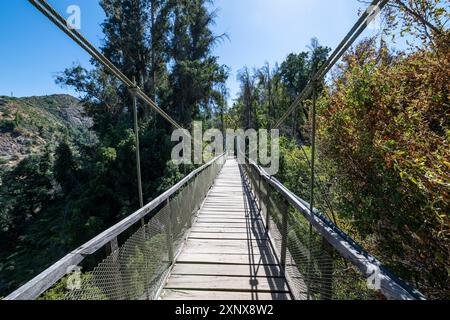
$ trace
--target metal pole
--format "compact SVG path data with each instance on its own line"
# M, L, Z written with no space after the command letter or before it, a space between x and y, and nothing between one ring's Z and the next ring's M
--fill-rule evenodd
M320 265L321 269L321 276L322 280L321 287L321 296L322 300L332 300L333 296L333 261L334 249L328 241L322 236L322 251L323 249L322 257Z
M168 249L168 256L170 264L171 266L174 262L174 258L175 258L174 254L173 241L173 226L174 220L173 213L170 201L170 199L167 199L166 204L167 207L169 212L168 213L168 222L166 228L166 233Z
M266 232L268 233L270 230L270 216L271 200L270 195L271 191L270 187L271 189L270 183L266 182L266 190L265 199L266 217Z
M282 216L282 228L281 233L282 237L281 250L281 255L280 259L281 267L284 274L286 271L286 259L287 255L288 237L288 222L289 208L286 200L285 199L281 200L283 201L280 207L279 206Z
M138 87L134 76L133 81L134 86L131 90L133 114L134 129L135 137L136 159L136 169L137 173L138 193L140 209L144 207L143 197L142 182L141 172L140 151L139 127L138 125L137 102L137 93ZM147 300L150 300L150 297L148 275L147 273L149 269L148 266L148 262L146 258L146 248L145 246L146 238L145 219L144 216L141 220L141 224L143 235L142 252L144 256L144 260L146 269L144 272L146 290Z
M317 98L316 85L315 83L313 86L313 95L311 120L312 124L311 145L311 170L310 193L310 211L312 216L314 210L314 196L315 174L315 167L316 145L316 102ZM309 254L308 259L309 263L308 282L308 291L307 295L309 301L311 297L310 288L311 284L312 260L312 235L313 231L311 221L309 224Z
M137 177L138 187L139 199L140 209L144 206L143 198L142 183L141 173L140 156L140 152L139 129L138 125L137 104L137 86L134 78L133 77L134 88L130 89L132 97L134 125L135 140L136 156L136 163ZM142 222L144 226L144 221L142 221Z
M116 236L114 239L112 239L106 249L107 256L111 256L112 258L113 275L112 275L115 288L114 293L110 297L110 299L115 300L126 300L126 298L123 286L121 270L119 252L118 240Z
M262 216L262 194L261 190L262 176L260 172L258 171L259 180L258 183L258 199L260 215Z

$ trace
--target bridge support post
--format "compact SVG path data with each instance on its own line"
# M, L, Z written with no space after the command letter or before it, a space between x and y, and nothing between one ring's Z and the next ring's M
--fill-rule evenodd
M168 219L166 227L166 237L168 249L168 258L171 265L174 263L174 259L173 238L173 213L171 208L169 199L167 199L166 204L166 205L168 209Z
M266 214L266 231L269 232L270 230L270 208L271 204L270 193L270 185L267 181L265 182L266 186L265 202Z
M140 208L143 208L144 204L143 199L142 180L141 175L140 149L139 130L138 122L137 107L137 86L134 76L133 78L134 88L130 89L132 100L133 117L134 123L135 142L136 154L136 169L137 175L138 193ZM145 220L141 218L141 225L145 227Z
M285 272L286 266L287 249L288 241L288 218L289 214L288 209L289 208L287 203L285 199L281 200L283 201L280 209L282 216L282 229L280 230L282 238L281 249L281 256L280 261L283 272Z
M142 182L141 169L140 148L139 129L138 121L137 98L137 92L138 88L136 82L135 77L133 77L133 81L134 87L130 89L132 100L133 117L135 138L136 158L136 171L137 175L138 193L140 209L144 207L143 196ZM146 266L145 275L145 286L146 290L147 298L149 298L148 289L148 280L147 278L148 262L146 258L145 249L146 251L145 244L146 235L145 224L145 218L143 217L140 222L143 234L143 243L141 247L144 258L145 268Z
M261 215L262 213L262 194L261 190L262 178L261 174L258 173L259 180L258 181L258 197L259 209Z
M328 241L322 236L322 245L323 257L321 265L321 276L322 280L321 281L322 285L321 292L321 296L322 300L331 300L333 296L333 261L334 249Z
M311 169L310 192L310 211L312 215L314 212L314 204L315 196L314 192L315 180L315 167L316 145L316 104L317 96L316 85L314 82L313 87L313 92L311 114L311 122L312 126L311 135ZM311 298L311 293L310 289L312 281L312 273L313 269L312 264L312 254L313 250L312 246L313 228L311 222L309 224L309 253L308 258L307 285L307 299L310 300Z
M113 277L113 282L116 289L113 294L110 298L113 300L125 300L123 287L122 282L122 276L120 266L120 261L118 240L116 236L109 244L106 249L108 255L112 256L113 274L112 279Z

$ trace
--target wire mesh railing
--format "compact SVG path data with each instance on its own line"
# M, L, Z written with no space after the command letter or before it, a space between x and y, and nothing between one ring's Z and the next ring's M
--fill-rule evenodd
M7 297L8 300L28 300L46 296L50 292L62 287L61 291L50 294L51 299L80 300L137 300L156 299L164 281L179 253L190 229L194 218L225 162L225 155L221 155L190 174L166 192L146 206L101 234L65 257Z
M420 292L410 287L392 274L377 260L368 253L320 212L311 213L309 204L295 195L281 184L277 179L268 175L255 163L241 164L245 173L253 195L257 202L276 255L279 261L294 297L301 300L344 300L359 299L363 300L372 299L424 299Z

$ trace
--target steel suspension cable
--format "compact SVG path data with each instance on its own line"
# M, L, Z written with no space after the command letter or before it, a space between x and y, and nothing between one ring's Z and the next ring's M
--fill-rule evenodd
M44 0L28 0L35 7L72 39L90 55L107 69L111 74L117 78L129 89L135 90L137 96L149 105L166 120L176 128L181 129L183 128L163 110L150 98L132 81L126 76L107 58L101 53L83 36L76 30L70 26L70 23L63 17Z
M388 2L388 0L373 0L369 7L362 15L327 60L312 77L307 85L287 111L276 124L274 128L278 128L286 120L288 116L296 110L301 103L312 94L318 81L321 81L331 69L340 59L361 34L384 7ZM319 194L324 201L331 212L334 223L337 223L333 206L328 194L326 194L325 189L321 182L315 179L312 179L312 187L317 184L319 188ZM303 146L301 147L304 157L309 165L311 166L312 172L315 168L314 161L309 160Z
M346 36L344 38L328 59L312 77L307 85L294 102L288 109L284 115L277 122L274 127L279 128L282 123L287 119L289 115L293 113L303 101L309 97L316 82L321 81L325 76L344 54L373 20L389 1L390 0L374 0L368 8L362 15Z

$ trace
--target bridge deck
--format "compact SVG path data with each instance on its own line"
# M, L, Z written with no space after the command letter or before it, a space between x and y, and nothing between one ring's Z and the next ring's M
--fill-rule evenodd
M219 300L223 299L244 300L283 300L291 298L287 284L281 272L266 235L264 226L254 202L246 189L239 167L235 159L228 159L222 171L216 180L198 215L185 245L175 264L161 295L161 299L168 300Z

